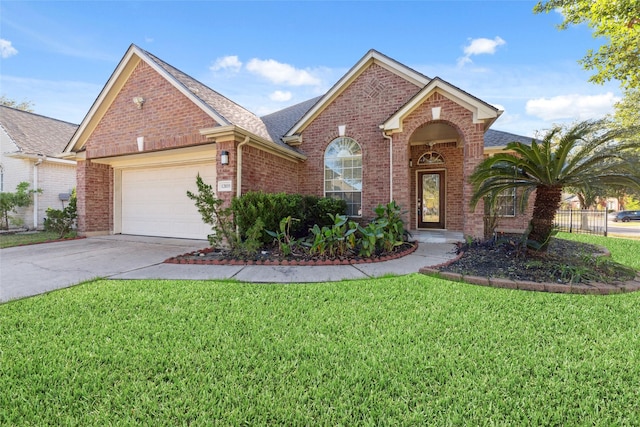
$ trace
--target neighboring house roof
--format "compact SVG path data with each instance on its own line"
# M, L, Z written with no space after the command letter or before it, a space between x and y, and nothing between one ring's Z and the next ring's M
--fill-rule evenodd
M535 139L531 137L527 137L497 130L490 129L485 132L484 137L484 144L485 148L503 148L510 142L520 142L529 145Z
M78 125L25 111L5 106L0 106L0 125L18 148L19 154L54 156L62 152L78 127Z

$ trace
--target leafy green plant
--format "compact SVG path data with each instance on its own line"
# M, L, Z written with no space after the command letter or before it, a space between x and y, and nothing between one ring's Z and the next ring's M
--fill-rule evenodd
M405 230L404 223L401 216L402 212L400 206L394 201L392 201L386 205L378 205L374 210L377 216L375 221L378 221L383 231L383 236L382 240L379 240L382 250L387 252L392 251L395 247L400 246L404 243L406 231Z
M374 255L378 247L378 242L384 238L384 228L386 225L382 220L371 221L366 227L358 226L358 230L360 234L360 237L358 241L359 247L359 255L363 257L370 257Z
M346 201L329 198L298 194L251 192L247 192L241 196L233 199L231 205L235 222L241 238L245 238L248 230L259 218L263 221L265 230L278 230L282 219L290 216L299 220L290 224L289 234L296 239L304 238L309 234L309 230L316 224L320 227L332 225L328 214L346 214ZM272 242L272 236L265 232L260 238L266 246Z
M11 217L9 214L10 212L17 213L17 209L21 207L27 207L31 205L33 201L32 196L35 193L41 193L41 189L33 190L29 190L30 183L24 181L17 184L15 192L0 192L0 214L1 218L0 229L8 229Z
M279 249L284 256L288 256L292 254L294 247L298 244L297 239L293 238L290 233L292 224L300 220L290 217L292 216L287 216L280 221L279 227L278 231L265 230L267 234L274 238L278 245Z
M218 248L225 245L229 247L232 251L237 249L240 240L236 232L231 209L223 207L223 200L217 198L211 185L205 183L199 174L196 176L196 184L198 188L198 193L187 191L187 196L194 201L197 208L203 219L204 223L211 226L213 233L208 235L208 239L212 247Z
M59 237L62 238L72 230L75 224L77 217L77 203L76 192L74 188L71 194L68 205L61 210L50 208L46 209L46 217L44 223L44 227L45 231L50 231L58 233Z
M332 257L345 255L357 245L355 233L358 228L358 224L353 221L349 221L347 215L338 215L328 214L333 222L332 226L325 226L321 228L316 224L311 230L314 237L309 251L313 254Z

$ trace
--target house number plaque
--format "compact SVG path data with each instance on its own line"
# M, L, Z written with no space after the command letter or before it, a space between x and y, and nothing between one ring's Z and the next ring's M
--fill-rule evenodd
M225 180L223 181L218 181L217 186L217 191L220 192L228 192L232 191L232 181L230 180Z

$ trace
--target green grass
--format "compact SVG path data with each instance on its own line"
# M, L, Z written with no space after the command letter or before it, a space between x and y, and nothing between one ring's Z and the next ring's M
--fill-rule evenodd
M35 233L30 233L0 234L0 248L6 248L15 246L39 243L42 243L59 239L59 234L55 232L33 232ZM66 237L75 237L75 233L74 233Z
M98 281L0 306L0 425L432 425L640 425L640 323L638 319L640 293L606 296L564 295L486 288L417 275L372 280L317 284L267 285L212 281Z
M611 253L612 259L617 262L633 268L640 271L640 240L629 239L627 238L609 237L581 234L559 233L557 237L565 239L598 245L608 248Z

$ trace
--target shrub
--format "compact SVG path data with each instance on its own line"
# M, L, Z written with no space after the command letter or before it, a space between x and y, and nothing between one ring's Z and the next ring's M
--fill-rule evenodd
M60 238L64 237L67 234L74 228L77 217L77 211L76 204L77 202L75 188L72 193L67 206L61 210L50 208L46 209L46 217L44 223L44 230L58 233Z
M1 218L0 228L5 229L9 229L9 221L11 218L12 222L19 223L20 219L10 217L9 213L12 212L17 213L17 208L22 207L27 207L31 205L33 201L32 198L32 193L41 192L41 190L29 190L29 183L25 181L18 183L15 193L7 192L0 192L0 214Z
M281 220L288 217L295 219L290 225L288 234L297 239L307 236L311 228L316 224L321 227L333 224L329 214L336 215L344 215L346 211L346 201L314 196L305 196L298 194L249 192L233 200L231 206L236 224L238 228L241 239L246 238L248 229L259 219L263 221L265 230L275 231L279 229ZM261 241L266 245L272 242L272 236L265 232L261 237Z
M212 228L213 233L207 236L212 247L219 247L226 244L232 250L237 248L239 241L232 218L232 213L231 209L222 207L223 201L217 198L211 185L205 183L198 173L196 180L196 184L198 188L197 194L187 190L187 195L190 199L194 200L197 208L202 217L205 224L209 224Z

